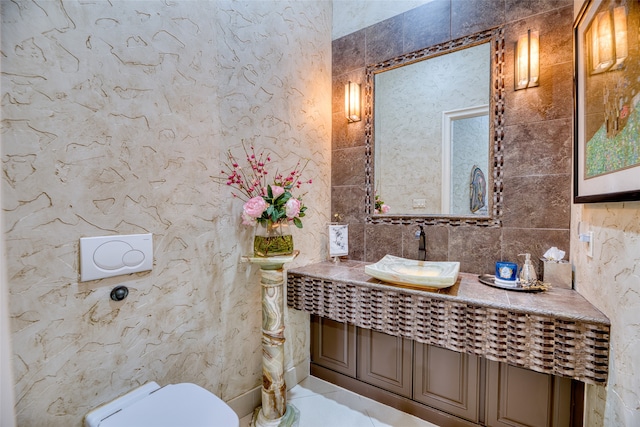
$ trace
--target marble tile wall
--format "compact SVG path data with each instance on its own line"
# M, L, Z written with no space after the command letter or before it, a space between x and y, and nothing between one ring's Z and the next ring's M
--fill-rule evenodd
M2 198L18 426L80 426L87 411L150 380L160 383L195 382L228 400L261 385L261 310L258 268L239 263L242 255L250 252L253 231L240 225L241 202L232 199L227 188L211 180L220 173L220 161L227 149L240 150L242 138L272 151L274 167L289 171L300 157L312 159L304 175L314 181L304 199L308 209L303 229L293 233L300 255L293 266L325 260L330 199L331 7L330 2L142 1L94 2L35 2L18 0L1 2L2 135ZM79 282L79 237L148 232L154 235L154 266L153 271L89 282ZM300 312L287 312L287 368L308 358L308 318ZM119 303L109 300L109 293L116 284L129 286L129 298Z
M585 425L592 427L615 426L640 426L640 409L638 405L640 386L640 373L638 366L640 353L640 202L574 205L572 217L572 260L575 270L575 288L609 318L611 323L609 378L606 386L586 386L586 398ZM578 222L582 222L581 229L594 231L594 242L593 257L588 257L586 244L578 241Z
M344 116L343 86L348 80L364 83L366 65L498 25L504 25L506 40L505 72L506 100L504 157L504 202L500 228L488 228L469 226L427 226L427 257L433 260L460 260L462 271L477 273L493 272L495 261L500 259L518 261L517 253L530 252L535 260L553 245L569 252L572 112L572 40L573 0L524 2L513 0L435 0L426 4L333 41L333 60L332 201L331 212L340 214L349 225L350 237L350 259L376 261L386 254L417 258L416 226L366 224L364 211L365 155L364 121L348 124ZM518 36L529 28L540 31L541 55L541 82L539 88L513 92L513 46Z

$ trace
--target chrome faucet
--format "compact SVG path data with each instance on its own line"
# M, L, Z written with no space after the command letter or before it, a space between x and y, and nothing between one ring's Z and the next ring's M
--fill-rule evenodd
M419 239L419 251L418 249L419 256L419 260L426 261L426 236L422 225L419 225L420 230L419 233L420 234L416 233Z

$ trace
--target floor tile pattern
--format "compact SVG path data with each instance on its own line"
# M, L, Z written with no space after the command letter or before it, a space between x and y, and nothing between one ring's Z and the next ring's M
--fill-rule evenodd
M300 420L299 427L438 427L433 424L329 383L314 377L310 376L288 391L288 402L294 405L300 412ZM249 427L251 420L251 414L241 419L240 427Z

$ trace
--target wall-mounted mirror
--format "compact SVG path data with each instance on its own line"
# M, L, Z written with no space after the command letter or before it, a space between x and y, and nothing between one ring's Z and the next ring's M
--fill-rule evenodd
M374 213L374 198L376 194L392 209L386 214L368 215L369 222L444 223L451 220L484 225L498 225L501 200L502 117L504 84L501 72L504 44L503 29L495 29L417 51L367 67L366 75L365 110L367 146L367 214Z

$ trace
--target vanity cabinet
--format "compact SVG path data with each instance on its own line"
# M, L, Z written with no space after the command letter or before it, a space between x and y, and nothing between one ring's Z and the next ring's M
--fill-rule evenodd
M571 425L571 395L572 381L567 378L544 374L502 363L487 361L486 425L494 427L524 427L567 426Z
M413 374L414 378L413 396L414 400L476 423L479 422L480 357L457 352L439 347L419 343L415 343L414 366Z
M579 404L584 391L575 385L580 383L567 378L554 376L488 360L482 357L458 352L371 330L311 315L311 371L313 375L427 420L440 426L468 427L480 425L494 427L560 427L581 425L581 404L573 411L572 393Z
M330 319L316 316L312 316L311 327L311 358L312 362L342 374L352 377L356 377L356 327L350 324L338 322Z
M339 373L352 377L402 396L411 397L412 391L412 341L366 329L358 328L352 325L312 315L311 326L311 359L313 363Z
M393 336L367 329L357 328L357 378L365 382L405 397L412 398L412 373L413 351L413 340Z

